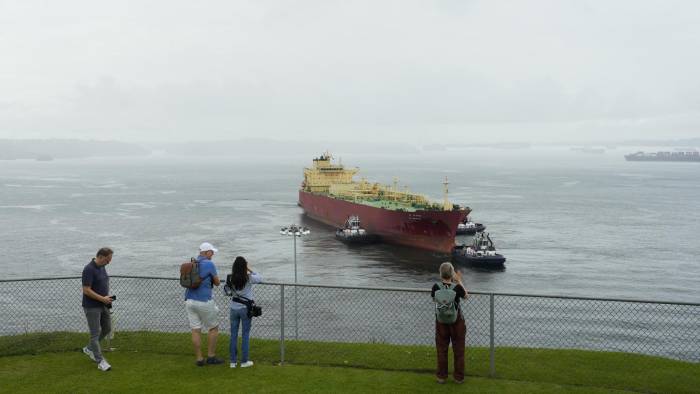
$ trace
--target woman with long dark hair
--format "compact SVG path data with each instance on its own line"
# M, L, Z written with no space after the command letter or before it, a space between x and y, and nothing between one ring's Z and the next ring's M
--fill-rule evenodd
M248 315L246 304L239 301L244 300L253 300L253 285L262 282L262 276L251 270L245 258L239 256L235 258L232 267L232 272L227 278L227 287L231 290L232 300L230 306L230 321L231 325L230 352L230 368L235 368L237 361L237 354L238 332L239 326L242 322L242 333L241 354L242 352L240 367L244 368L253 366L253 361L249 360L249 338L252 320Z

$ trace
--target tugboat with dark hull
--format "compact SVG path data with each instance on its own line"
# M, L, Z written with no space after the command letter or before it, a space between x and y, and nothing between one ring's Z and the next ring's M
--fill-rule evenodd
M493 242L488 233L478 233L474 239L472 245L461 245L455 246L452 252L452 260L457 263L466 265L470 265L489 268L503 268L506 258L502 255L497 253Z
M359 216L352 215L347 219L343 228L336 229L335 238L347 244L371 244L379 241L379 236L369 233L361 227Z
M480 233L485 230L486 226L481 223L472 222L468 215L463 221L459 223L456 231L456 235L475 235L476 233Z

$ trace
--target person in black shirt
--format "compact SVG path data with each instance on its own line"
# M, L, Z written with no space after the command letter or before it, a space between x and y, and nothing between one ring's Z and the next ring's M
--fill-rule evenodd
M435 326L435 337L437 353L437 383L445 383L448 376L448 349L451 341L454 355L454 371L453 375L455 382L461 384L464 380L464 368L465 362L464 358L465 346L466 328L465 321L460 308L460 299L466 299L468 294L461 280L461 274L459 271L455 272L453 265L448 262L443 262L440 267L440 271L441 283L435 283L432 288L431 295L434 299L436 291L440 290L442 285L446 285L455 284L454 290L456 294L454 302L458 313L456 322L450 324L440 323L436 317Z
M90 340L88 345L83 348L83 352L92 360L98 363L98 369L105 371L111 370L111 366L103 357L100 345L100 341L106 337L111 331L111 316L107 306L111 306L112 298L108 296L109 292L109 277L106 271L105 266L111 262L113 251L109 248L104 247L99 250L94 258L84 268L82 274L82 305L85 312L90 334Z

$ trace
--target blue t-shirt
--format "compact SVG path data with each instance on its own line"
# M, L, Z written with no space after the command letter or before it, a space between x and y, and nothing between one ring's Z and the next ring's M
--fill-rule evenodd
M212 299L212 280L214 276L218 276L216 268L213 262L204 256L200 255L196 258L199 263L199 274L202 279L202 281L199 287L195 289L186 289L185 296L185 300L190 299L205 302Z
M100 266L96 264L95 259L91 259L93 260L85 266L82 273L82 285L90 287L94 292L102 296L107 296L109 293L109 278L104 265ZM88 308L102 307L106 305L101 302L93 299L84 294L83 293L82 302L82 306Z

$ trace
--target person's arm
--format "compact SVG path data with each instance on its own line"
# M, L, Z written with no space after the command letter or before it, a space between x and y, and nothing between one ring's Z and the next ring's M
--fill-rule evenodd
M262 275L252 271L250 271L249 276L251 285L252 284L257 284L262 282L263 280Z
M466 289L462 283L460 283L459 286L461 286L464 292L464 294L462 298L465 299L467 298L469 294L468 293Z
M93 290L92 290L90 286L83 286L82 289L83 294L90 298L102 303L106 305L108 305L112 303L112 299L110 297L106 296L102 296L98 294Z
M212 285L219 286L220 284L220 280L218 276L218 273L215 266L212 261L211 266L211 270L210 274L212 278Z
M460 298L466 299L467 295L467 291L465 286L463 285L462 280L462 275L460 271L456 271L454 276L453 278L453 282L455 283L463 289L464 293L464 295Z

